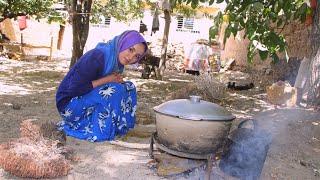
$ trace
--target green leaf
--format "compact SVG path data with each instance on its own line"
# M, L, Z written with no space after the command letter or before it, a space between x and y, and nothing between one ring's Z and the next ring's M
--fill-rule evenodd
M191 6L193 9L197 8L199 2L197 1L199 0L192 0Z
M277 12L280 12L283 8L284 5L283 0L279 0L278 3L277 9L278 7Z
M232 32L231 28L232 30L232 28L230 24L229 24L226 29L225 32L225 37L228 38L229 38Z
M277 23L277 27L279 27L283 24L283 20L281 19L279 19Z
M211 26L213 27L210 27L209 31L209 35L211 39L213 39L217 36L219 31L217 27L215 26Z
M309 9L307 4L305 3L303 3L296 11L294 14L294 19L296 19L300 18L300 21L301 19L304 23L305 18L306 14L307 16L308 10Z
M309 6L306 11L307 16L308 15L312 15L312 10Z
M178 0L178 3L181 4L182 2L182 0ZM176 1L172 2L172 0L170 1L173 5L173 3L176 3Z
M229 38L231 34L231 29L232 27L230 25L230 23L225 30L225 34L223 42L224 42L224 45L228 37Z
M209 5L212 5L214 2L214 0L209 0Z
M286 12L285 16L287 20L290 20L292 17L293 13L291 12Z
M268 56L268 51L263 51L259 50L258 49L261 60L266 60Z
M239 18L239 20L240 26L244 27L245 25L244 18Z
M277 19L278 18L279 18L276 13L272 12L270 12L269 15L270 17L273 21L274 23Z
M236 23L232 25L230 29L230 30L234 37L236 36L238 31L239 23Z
M305 22L306 18L306 15L301 15L300 17L300 21L303 22Z
M263 8L264 10L264 5L260 2L255 2L253 5L253 7L256 11L261 12L262 12Z
M223 2L225 0L217 0L217 2L218 4Z
M273 64L274 63L278 63L279 62L279 58L277 54L275 53L274 52L271 56Z

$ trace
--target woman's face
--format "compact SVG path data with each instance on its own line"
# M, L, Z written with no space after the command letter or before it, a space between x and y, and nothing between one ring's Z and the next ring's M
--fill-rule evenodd
M119 53L118 59L119 57L119 62L123 65L133 64L135 63L141 58L145 51L145 45L141 43L137 44L136 44L125 50Z

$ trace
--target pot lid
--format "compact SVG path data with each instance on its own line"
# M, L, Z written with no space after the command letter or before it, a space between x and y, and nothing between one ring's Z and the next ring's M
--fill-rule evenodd
M201 96L190 96L190 98L188 99L179 99L168 101L160 105L153 108L155 112L161 113L166 115L173 116L184 119L189 120L207 120L222 121L233 120L235 117L229 111L222 107L214 103L209 102L201 100Z

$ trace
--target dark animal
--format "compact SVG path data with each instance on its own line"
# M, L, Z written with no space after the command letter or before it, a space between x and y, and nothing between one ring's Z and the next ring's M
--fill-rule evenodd
M238 90L238 91L251 89L252 87L253 89L254 85L255 84L251 83L243 85L236 85L236 83L234 82L228 82L227 88L233 90Z
M4 34L0 31L0 43L3 42L10 42L10 39ZM0 45L0 51L3 51L4 49L2 45Z
M151 76L156 75L156 70L158 67L160 62L160 58L152 55L147 54L142 60L141 63L142 64L144 68L141 75L141 78L145 79L149 79Z
M1 41L6 42L10 42L10 39L4 34L0 32L0 43Z
M151 74L151 70L149 66L145 65L144 64L144 68L141 75L141 78L145 79L149 79L149 78Z

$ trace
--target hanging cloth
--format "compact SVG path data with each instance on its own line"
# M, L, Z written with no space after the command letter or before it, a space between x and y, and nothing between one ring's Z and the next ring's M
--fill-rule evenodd
M157 6L155 10L154 17L153 15L152 30L151 35L151 37L153 32L153 34L157 31L159 31L159 12L158 11L159 7Z
M27 19L26 21L27 17L25 16L19 16L18 19L19 28L21 31L27 28Z

